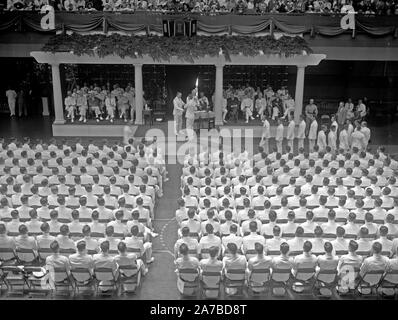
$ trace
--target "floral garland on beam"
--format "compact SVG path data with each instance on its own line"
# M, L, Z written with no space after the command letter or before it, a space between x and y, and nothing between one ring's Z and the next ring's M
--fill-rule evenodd
M300 55L313 53L311 49L303 38L297 36L295 37L283 36L276 40L273 36L252 37L248 36L198 36L190 38L184 37L180 38L176 37L171 38L160 36L130 36L117 34L107 35L86 35L73 34L69 35L58 35L51 37L42 50L48 52L72 52L78 56L85 55L97 55L101 57L112 55L117 55L123 58L127 57L136 58L140 58L144 55L148 55L156 61L170 61L170 58L174 56L184 61L193 63L195 59L207 56L213 57L223 54L226 60L231 61L230 56L242 54L245 56L253 57L260 54L276 54L288 57L294 55Z

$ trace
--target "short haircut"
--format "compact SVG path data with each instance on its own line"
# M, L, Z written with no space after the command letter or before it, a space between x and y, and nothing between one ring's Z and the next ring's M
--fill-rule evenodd
M289 244L287 242L283 242L282 244L281 242L280 248L280 252L285 255L289 252L290 248L289 249Z
M333 246L331 242L327 241L326 243L325 241L324 248L326 253L331 253L333 250Z
M255 250L258 254L262 254L264 251L264 247L261 243L257 242L255 244Z
M86 241L82 240L78 241L78 242L76 246L78 251L81 252L85 250L86 248Z
M307 240L307 241L304 242L303 247L303 251L307 253L311 251L312 247L312 243L311 242Z
M110 244L108 240L106 240L102 242L100 246L102 252L106 252L105 253L109 251Z

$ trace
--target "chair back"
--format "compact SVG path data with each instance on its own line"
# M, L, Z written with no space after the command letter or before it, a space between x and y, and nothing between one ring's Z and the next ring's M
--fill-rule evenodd
M324 283L329 284L333 283L336 279L337 275L337 269L333 269L335 270L320 270L317 276L317 280L318 280Z
M60 254L65 256L68 257L72 254L73 254L77 251L76 250L71 248L69 249L60 249Z
M340 256L348 254L348 250L336 250L336 255L339 256Z
M295 275L296 280L305 281L307 281L312 278L315 274L315 267L313 268L298 268L297 270L296 277Z
M17 248L16 251L15 250L18 260L19 260L23 263L24 262L31 262L35 260L36 259L36 255L33 249L21 248Z
M53 272L50 272L50 276L52 280L55 283L59 283L64 282L64 281L69 279L68 275L65 268L54 268Z
M398 270L390 270L392 271L387 272L384 277L384 280L389 282L390 283L397 285L398 285Z
M367 272L363 275L362 280L369 284L369 285L373 285L371 286L378 284L382 278L385 272L384 270L372 270Z
M13 259L15 257L15 253L13 249L9 248L0 248L0 261L7 261Z
M90 269L84 268L73 268L75 269L71 269L71 273L74 279L78 282L83 283L91 280L92 278L92 276L89 270Z
M49 248L40 248L39 247L38 252L40 259L45 260L48 256L52 255L52 250Z
M97 232L93 232L89 235L93 238L104 238L104 233Z
M271 279L274 281L278 282L282 282L286 283L290 278L291 274L291 269L274 269L272 270Z
M263 268L259 269L253 269L251 272L249 280L252 283L262 285L269 281L270 277L270 269L266 268Z
M219 286L221 278L221 272L215 272L207 271L203 271L202 274L202 280L206 287L207 288L213 288L211 289L219 288Z
M184 268L178 270L180 279L185 282L193 282L197 281L199 274L198 270L190 268Z
M236 281L241 281L245 280L245 277L246 269L229 269L225 271L226 278L228 278L229 280Z
M95 276L98 281L115 281L115 279L113 271L111 268L106 268L100 267L102 268L95 268L94 271Z
M131 278L132 277L138 274L138 269L136 265L119 265L119 270L121 274L125 277Z

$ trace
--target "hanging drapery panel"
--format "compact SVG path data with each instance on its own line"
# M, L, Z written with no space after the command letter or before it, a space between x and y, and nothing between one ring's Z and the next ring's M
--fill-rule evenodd
M134 34L146 30L150 32L162 32L162 21L167 19L190 20L197 20L198 31L209 34L216 34L230 32L246 35L270 31L274 29L291 34L301 34L310 33L314 35L337 36L343 33L349 33L353 31L343 29L340 24L343 15L301 14L285 14L245 15L224 14L216 15L184 14L166 14L150 12L121 13L107 12L55 12L55 30L42 30L41 25L42 14L30 12L2 12L0 16L0 31L22 31L28 29L36 31L51 32L62 30L77 32L101 31L116 30ZM369 16L355 15L355 31L368 35L380 37L397 34L398 24L398 16Z

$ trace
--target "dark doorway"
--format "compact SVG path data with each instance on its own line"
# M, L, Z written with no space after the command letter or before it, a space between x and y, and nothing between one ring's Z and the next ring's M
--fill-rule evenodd
M182 94L182 98L185 102L188 94L194 89L197 77L199 80L199 91L203 91L210 101L214 90L215 72L215 68L211 66L183 65L166 65L166 83L168 100L167 103L167 111L171 118L172 116L173 106L172 102L179 90Z

